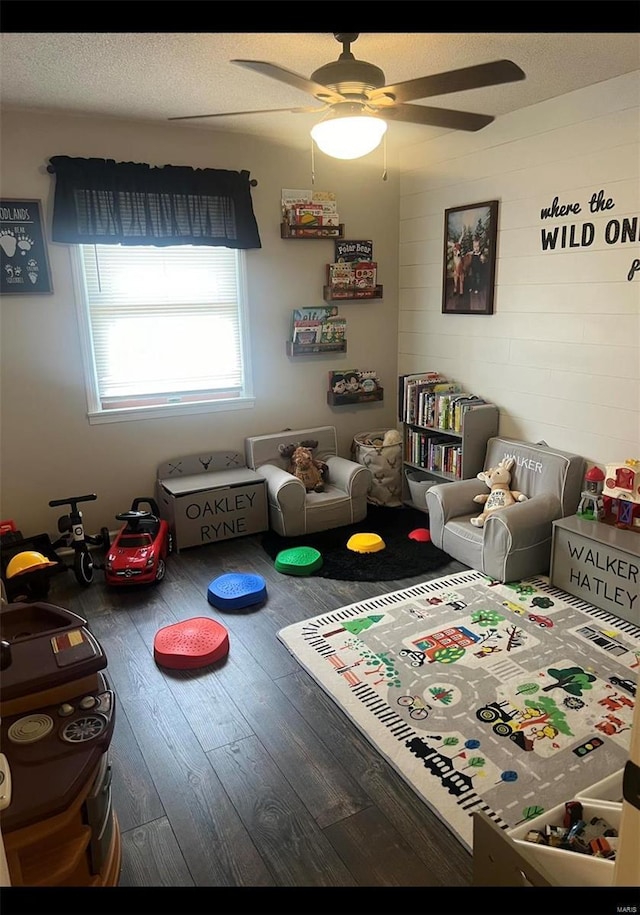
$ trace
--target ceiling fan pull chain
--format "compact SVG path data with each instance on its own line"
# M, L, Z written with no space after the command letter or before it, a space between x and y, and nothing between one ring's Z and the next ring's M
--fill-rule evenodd
M315 167L314 146L314 142L311 138L311 183L313 187L315 180Z
M387 145L386 132L383 138L383 169L382 180L385 181L387 180Z

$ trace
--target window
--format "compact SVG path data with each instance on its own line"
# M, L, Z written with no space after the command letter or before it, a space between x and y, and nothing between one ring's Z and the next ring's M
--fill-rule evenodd
M145 247L110 245L79 245L77 263L78 298L86 373L90 422L109 422L252 406L244 277L244 251L223 247L197 246Z

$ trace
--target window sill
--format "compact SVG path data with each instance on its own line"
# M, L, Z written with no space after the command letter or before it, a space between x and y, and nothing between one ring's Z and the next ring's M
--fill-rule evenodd
M231 411L254 408L255 398L249 397L227 400L201 403L175 404L152 407L125 408L102 411L88 411L89 425L163 418L174 418L179 416Z

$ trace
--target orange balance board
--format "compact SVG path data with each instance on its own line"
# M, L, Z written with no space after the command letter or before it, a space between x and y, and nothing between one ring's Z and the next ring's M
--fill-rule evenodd
M210 618L199 617L189 619L160 629L156 634L154 640L154 658L157 664L168 668L179 669L188 669L202 667L222 659L228 654L229 648L228 631L223 625Z

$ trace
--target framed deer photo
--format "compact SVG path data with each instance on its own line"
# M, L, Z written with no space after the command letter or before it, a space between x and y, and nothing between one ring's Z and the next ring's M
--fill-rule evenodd
M445 209L444 221L443 281L442 312L446 314L469 314L488 315L493 314L498 207L498 200Z

